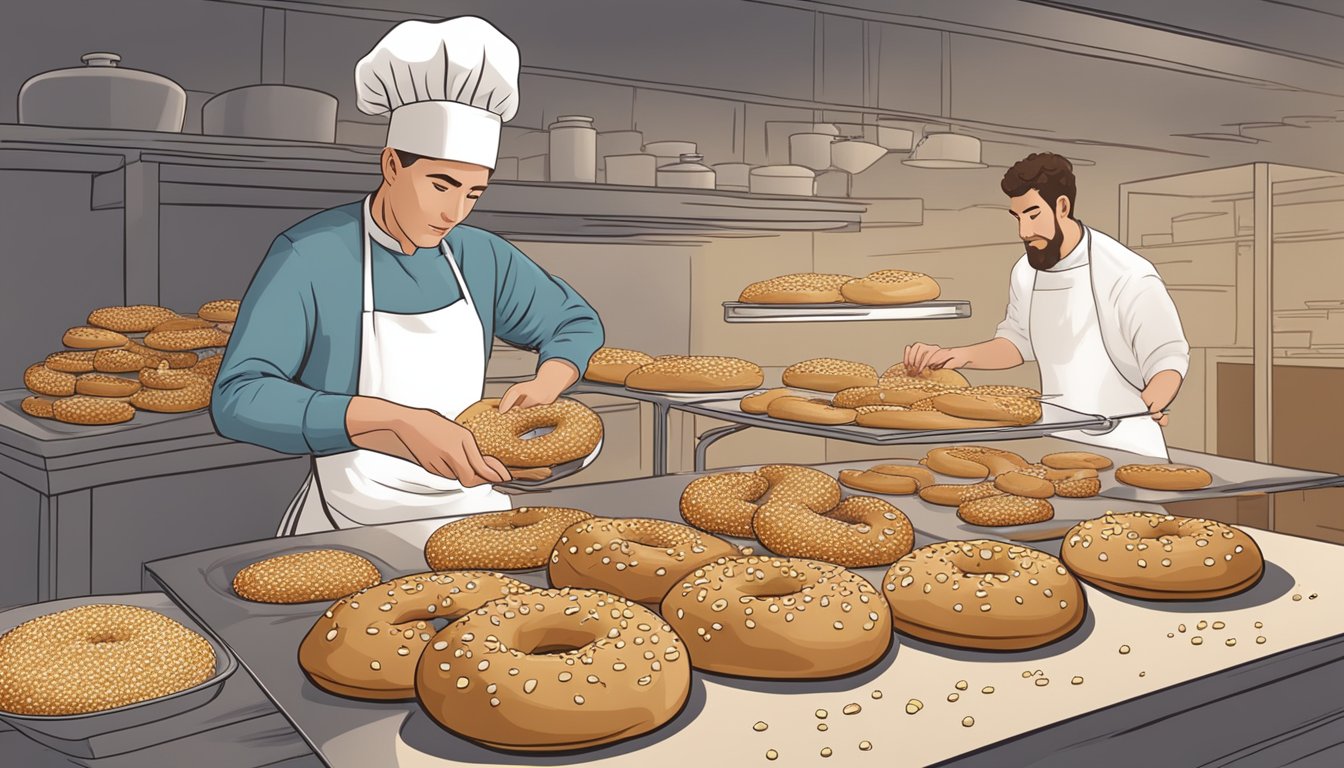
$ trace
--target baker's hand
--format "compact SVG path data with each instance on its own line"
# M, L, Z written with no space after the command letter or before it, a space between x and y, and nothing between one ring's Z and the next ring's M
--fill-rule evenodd
M416 462L428 472L459 481L465 488L483 484L505 482L511 479L509 472L496 458L482 455L474 436L469 430L433 411L417 409L410 412L396 431L397 435L413 455Z
M917 375L926 369L939 368L952 370L965 365L968 361L958 348L944 348L934 344L917 343L906 346L903 362L907 375Z
M578 377L577 369L570 363L557 359L549 359L541 365L533 379L512 385L501 398L499 408L500 413L506 412L514 407L524 408L553 403Z
M1152 418L1161 426L1166 426L1168 422L1167 414L1162 412L1175 398L1182 384L1182 376L1174 370L1163 370L1154 375L1149 381L1141 393L1142 400L1149 409Z

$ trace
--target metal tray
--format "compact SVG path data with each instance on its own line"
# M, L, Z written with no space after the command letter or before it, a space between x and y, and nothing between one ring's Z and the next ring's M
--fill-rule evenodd
M538 480L513 479L506 483L498 484L501 486L521 489L539 487L573 475L590 465L598 456L602 448L603 442L601 437L592 452L584 458L578 459L552 467L551 476ZM550 428L539 428L523 435L525 439L536 437L549 433Z
M965 318L971 316L971 303L963 300L936 300L902 305L865 305L846 303L808 304L762 304L735 302L724 302L724 321L730 323L827 322L898 320L925 320Z
M19 607L0 613L0 634L6 633L23 622L63 610L94 604L122 604L150 609L176 621L205 638L215 652L216 666L214 675L198 685L170 695L104 711L78 715L46 716L23 715L0 711L0 719L29 737L55 749L68 748L67 743L85 740L98 735L153 723L203 706L215 698L224 682L237 668L237 659L215 634L190 616L161 591L127 594L90 596L51 601Z

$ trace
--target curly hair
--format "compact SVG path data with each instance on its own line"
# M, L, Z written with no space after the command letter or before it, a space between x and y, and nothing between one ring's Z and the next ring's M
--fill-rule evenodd
M1013 165L1005 174L1001 182L1001 189L1008 197L1017 197L1035 189L1053 207L1060 196L1067 198L1070 204L1070 218L1076 218L1076 181L1070 161L1064 157L1053 153L1033 153Z

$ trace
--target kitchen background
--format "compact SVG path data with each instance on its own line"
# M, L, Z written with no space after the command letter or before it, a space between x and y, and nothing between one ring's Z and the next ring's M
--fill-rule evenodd
M0 19L0 237L7 273L0 292L0 386L18 389L24 368L56 348L61 333L97 306L148 301L190 312L204 300L241 296L274 235L318 210L352 200L373 188L385 124L355 110L353 64L396 22L477 13L517 41L523 60L519 115L505 128L499 173L470 223L499 231L589 299L603 316L609 345L660 353L733 354L777 370L806 357L835 356L887 367L915 340L955 345L988 338L1004 313L1009 269L1022 250L998 185L1005 168L1032 151L1058 151L1076 163L1079 217L1152 259L1167 281L1193 349L1190 374L1172 413L1166 439L1177 447L1333 472L1344 472L1344 412L1333 400L1344 381L1344 9L1332 0L1133 1L1031 0L729 0L540 2L393 0L46 0L5 4ZM306 459L247 455L202 475L85 484L74 504L106 551L77 576L107 590L138 588L139 573L120 564L184 551L184 541L157 543L131 535L159 522L145 498L189 498L214 482L234 493L238 517L192 520L188 537L197 548L268 536L307 468ZM548 182L548 126L567 115L590 116L599 135L598 173L607 172L603 151L626 155L654 142L693 142L705 166L790 164L790 135L823 132L880 144L889 151L852 176L820 159L815 196L768 198L738 193ZM897 323L725 324L722 305L754 280L799 270L861 274L882 268L911 269L936 276L945 297L971 301L971 318ZM121 66L166 75L187 91L181 135L19 126L18 90L34 74L75 66L95 50L116 52ZM315 89L338 99L332 144L202 135L202 106L216 94L259 82ZM54 523L59 489L0 476L0 499L15 548L0 560L0 577L47 567L28 541L55 552L63 536ZM1330 518L1344 494L1323 490L1205 505L1203 514L1343 542L1344 526ZM714 445L709 466L778 461L813 463L890 455L877 448L750 429ZM609 433L602 457L574 483L648 475L652 413L630 400L588 398L602 413ZM690 469L694 435L717 425L711 419L674 415L669 470ZM491 362L492 392L533 369L533 355L501 346ZM937 138L911 154L923 136L958 136L955 157L927 168ZM976 382L1039 383L1029 363L1010 372L971 374ZM88 147L115 147L115 162ZM35 599L0 594L0 605Z

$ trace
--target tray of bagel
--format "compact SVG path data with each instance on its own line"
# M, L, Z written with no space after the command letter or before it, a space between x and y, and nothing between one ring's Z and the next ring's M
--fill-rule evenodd
M219 633L329 765L547 765L566 760L637 766L677 766L702 755L723 764L781 759L795 765L834 755L847 765L869 752L890 764L929 765L1060 724L1087 735L1079 716L1096 713L1100 723L1133 700L1142 723L1168 710L1152 694L1179 686L1202 686L1201 702L1255 677L1246 665L1344 632L1344 591L1334 589L1335 546L1144 509L1124 512L1095 497L1100 456L1071 452L1031 464L990 447L960 446L930 451L925 464L834 474L835 469L783 465L562 488L526 495L514 510L255 542L148 563L147 569L177 601ZM1073 522L1040 544L1012 541L1012 533L1047 521L1051 497ZM983 491L987 481L994 494L928 499L944 492Z
M35 740L64 753L94 756L98 737L147 725L191 711L212 701L238 662L223 642L160 591L64 599L28 605L0 612L0 720Z
M62 336L63 348L26 368L23 379L28 395L4 405L43 422L55 434L90 434L90 428L105 428L137 421L137 414L176 415L209 408L212 387L239 309L238 300L215 300L204 303L194 314L185 315L157 305L108 306L92 310L84 325L69 328Z
M741 292L737 301L724 302L724 321L731 323L758 322L821 322L879 320L919 320L963 318L971 315L970 302L940 299L940 287L935 279L925 274L905 270L887 269L873 272L863 277L836 274L796 273L778 276L750 284Z

